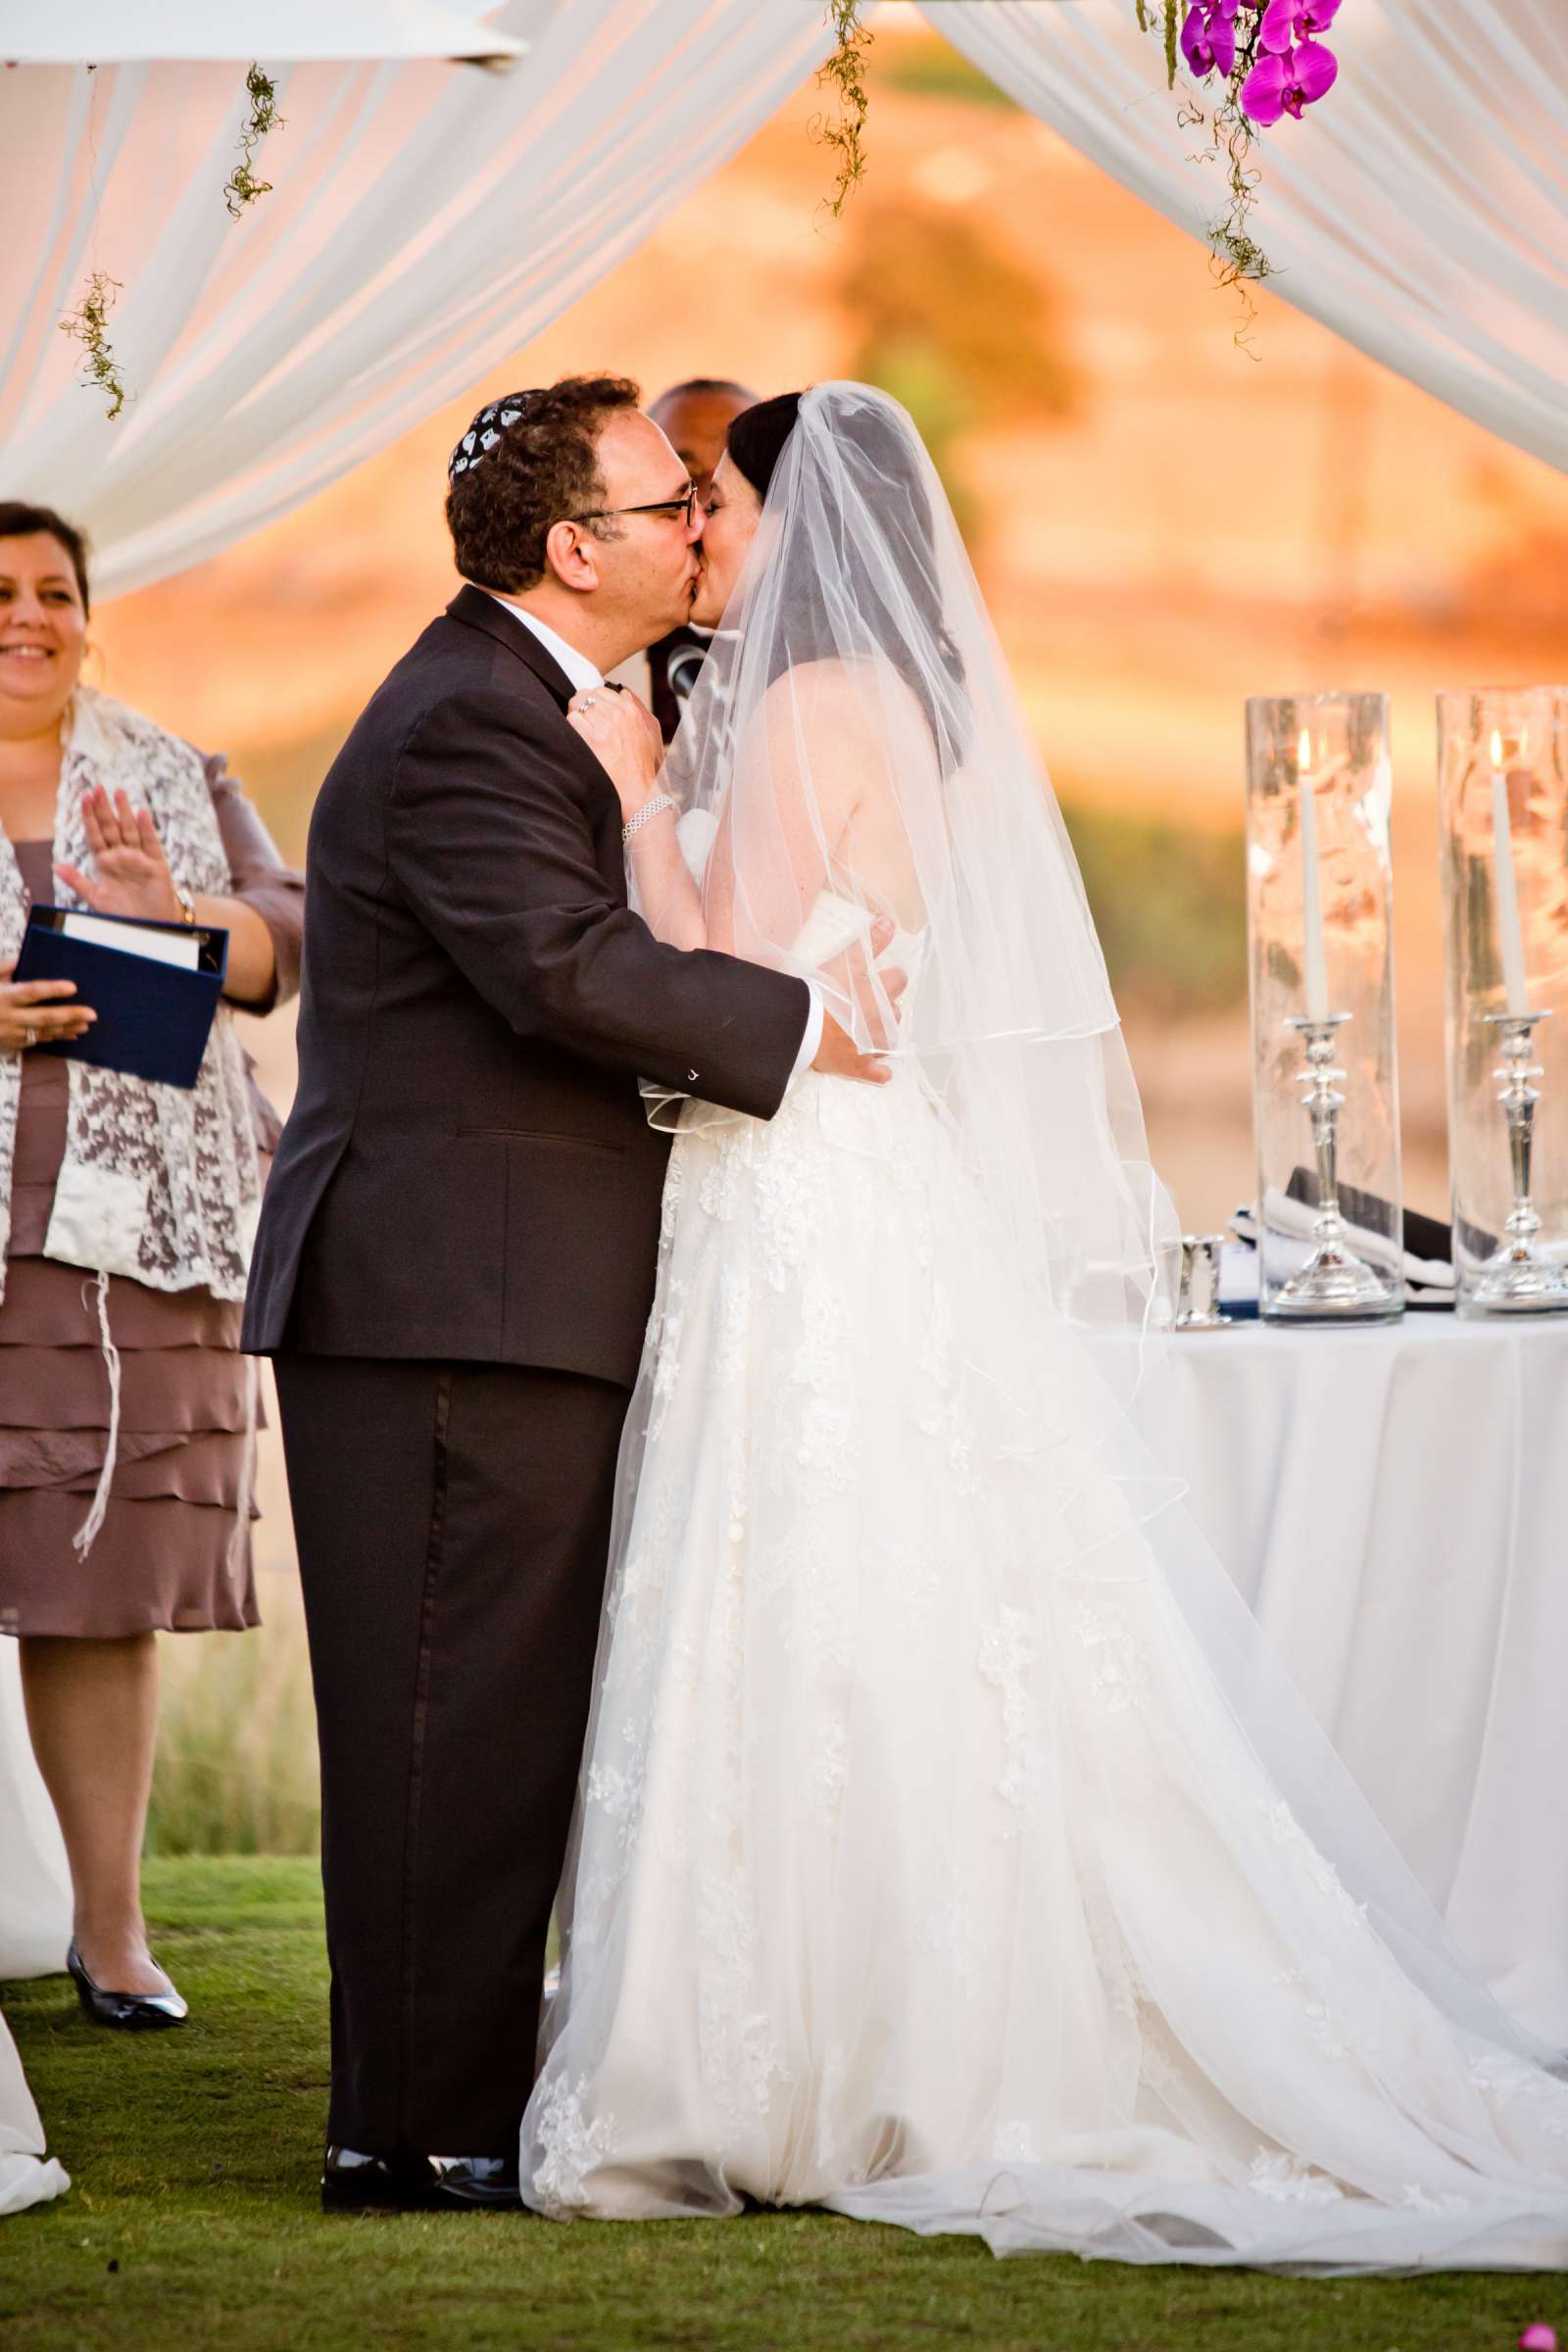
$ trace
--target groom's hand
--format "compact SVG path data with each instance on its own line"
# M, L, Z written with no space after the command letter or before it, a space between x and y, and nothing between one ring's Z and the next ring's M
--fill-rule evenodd
M811 1067L822 1074L879 1085L888 1083L892 1074L889 1064L870 1054L862 1054L831 1013L824 1013L822 1038Z
M891 1069L877 1054L890 1044L898 1007L907 984L906 974L899 968L874 969L874 958L885 951L896 930L891 917L877 916L871 926L869 955L858 941L823 969L823 978L854 998L874 1051L864 1054L831 1013L825 1013L821 1045L811 1066L820 1073L876 1084L888 1083Z

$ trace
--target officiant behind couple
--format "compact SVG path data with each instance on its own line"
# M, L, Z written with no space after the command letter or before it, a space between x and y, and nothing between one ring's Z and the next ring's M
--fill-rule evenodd
M934 470L905 412L869 386L829 383L736 418L700 526L666 442L608 379L493 403L454 452L448 511L466 587L375 696L324 787L313 832L300 1093L265 1212L246 1336L275 1352L320 1716L334 2045L327 2205L515 2202L562 2219L735 2214L749 2199L984 2235L999 2249L1316 2270L1568 2264L1568 2087L1448 1956L1434 1918L1133 1428L1095 1325L1149 1317L1168 1224L1078 872ZM603 664L682 594L720 627L663 772L649 716L601 686ZM576 1785L561 1980L532 2094L542 1955Z

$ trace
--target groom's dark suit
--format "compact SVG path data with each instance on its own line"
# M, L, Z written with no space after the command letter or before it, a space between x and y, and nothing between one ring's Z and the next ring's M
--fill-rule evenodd
M367 2151L512 2155L531 2075L546 1931L565 1840L591 1681L619 1430L651 1302L666 1140L646 1125L638 1074L763 1118L777 1109L806 1030L805 984L717 955L662 948L626 906L618 802L601 765L564 719L569 683L538 640L494 600L466 586L400 662L367 708L320 790L310 836L298 1095L271 1172L255 1255L243 1344L274 1355L323 1755L323 1867L333 1985L332 2139Z

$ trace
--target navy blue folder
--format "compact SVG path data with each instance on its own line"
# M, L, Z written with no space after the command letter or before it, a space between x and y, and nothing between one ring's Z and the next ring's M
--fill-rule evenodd
M197 969L155 960L139 954L66 936L62 927L72 909L32 906L14 976L15 981L69 979L76 984L76 1002L95 1010L97 1021L77 1040L41 1043L35 1050L187 1090L195 1086L226 973L229 934L225 930L105 916L130 931L157 931L199 942Z

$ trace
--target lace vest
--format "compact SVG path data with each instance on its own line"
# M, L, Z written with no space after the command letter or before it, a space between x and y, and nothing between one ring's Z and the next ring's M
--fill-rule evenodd
M227 1008L220 1005L194 1091L166 1086L70 1060L68 1138L43 1252L51 1258L172 1292L202 1286L223 1300L242 1299L260 1203L260 1179L242 1053ZM122 790L153 816L174 879L190 893L225 896L233 886L203 762L194 751L145 717L102 694L79 687L67 716L54 838L54 859L91 870L80 799L93 786ZM22 1055L0 1054L0 1298L9 1230ZM24 931L27 898L11 842L0 832L0 958L16 956ZM60 883L58 904L81 904Z

